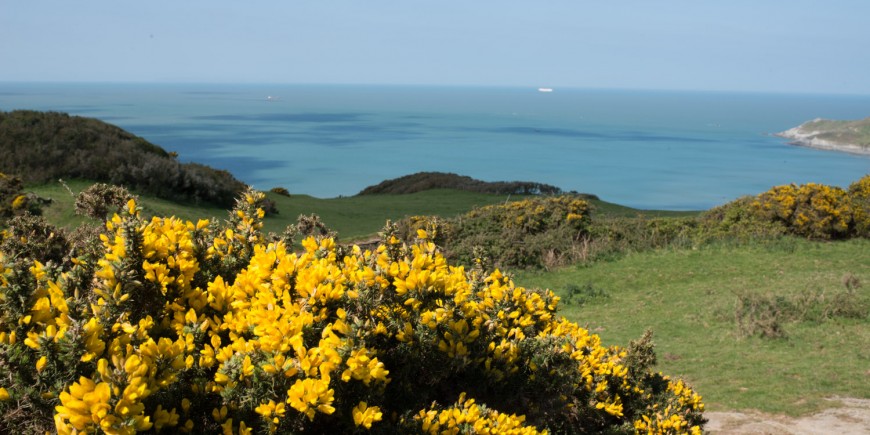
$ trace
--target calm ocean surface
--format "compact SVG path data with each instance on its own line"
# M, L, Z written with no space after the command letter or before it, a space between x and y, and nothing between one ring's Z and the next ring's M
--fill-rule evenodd
M0 84L0 110L30 109L59 111L106 120L180 155L182 161L194 161L227 170L261 190L281 185L292 192L324 197L351 195L382 180L421 171L453 172L489 181L539 181L572 190L597 194L604 200L640 208L677 209L705 209L747 194L756 194L776 184L815 182L844 186L870 172L870 157L790 146L782 139L770 136L814 118L857 119L870 116L870 96L840 96L559 89L547 94L530 88L421 87L391 86L280 85Z

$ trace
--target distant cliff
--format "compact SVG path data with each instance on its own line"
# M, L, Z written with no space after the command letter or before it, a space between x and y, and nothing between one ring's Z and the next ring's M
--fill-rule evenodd
M778 136L790 139L792 144L821 149L832 150L860 154L870 154L870 117L861 120L845 121L818 119L807 122L799 126L777 134Z

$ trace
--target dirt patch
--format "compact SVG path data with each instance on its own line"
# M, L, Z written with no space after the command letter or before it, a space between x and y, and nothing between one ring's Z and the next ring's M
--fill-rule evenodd
M734 435L764 434L769 435L839 435L843 434L870 435L870 400L864 399L842 398L832 398L834 407L812 415L794 418L757 412L709 412L704 415L710 420L705 429L711 434Z

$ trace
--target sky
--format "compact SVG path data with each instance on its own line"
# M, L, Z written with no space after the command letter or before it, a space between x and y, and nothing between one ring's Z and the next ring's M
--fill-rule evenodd
M870 0L537 0L364 0L231 0L155 0L134 2L111 0L0 0L0 82L135 82L290 83L509 86L870 94Z

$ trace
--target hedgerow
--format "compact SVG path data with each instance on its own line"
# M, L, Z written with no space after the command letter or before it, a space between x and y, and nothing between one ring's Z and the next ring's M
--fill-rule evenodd
M655 360L649 335L625 349L601 344L599 337L557 315L559 298L549 291L524 290L499 270L450 266L423 228L411 244L400 242L393 227L384 228L382 243L372 250L341 246L325 235L302 239L302 252L292 252L287 240L268 241L262 232L262 194L250 191L240 199L228 222L185 222L172 217L143 218L134 199L104 224L97 243L66 240L66 252L29 250L27 243L3 243L0 261L0 432L123 433L167 431L173 433L413 433L699 433L704 422L701 398L684 383L650 371Z

